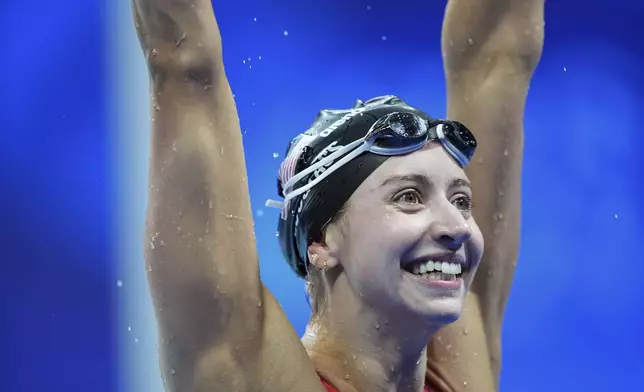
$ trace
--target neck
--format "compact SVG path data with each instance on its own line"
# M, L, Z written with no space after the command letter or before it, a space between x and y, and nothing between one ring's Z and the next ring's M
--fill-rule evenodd
M421 320L413 320L402 315L384 317L372 308L362 303L352 295L343 295L343 302L333 301L333 307L313 317L302 340L310 356L322 376L342 391L380 391L413 392L423 391L425 381L426 363L426 347L433 334L439 328Z

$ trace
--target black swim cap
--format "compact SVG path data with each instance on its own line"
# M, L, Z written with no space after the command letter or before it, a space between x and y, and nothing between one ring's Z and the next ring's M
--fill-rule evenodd
M278 224L278 233L281 250L292 269L301 277L307 276L307 248L311 243L319 238L323 229L332 219L363 181L389 157L365 152L338 169L308 191L290 200L284 204ZM432 119L419 110L410 106L395 96L380 96L364 102L358 101L353 108L344 110L322 110L309 129L292 140L287 147L286 158L281 164L278 176L278 194L284 198L284 185L295 175L336 150L365 136L375 121L391 112L404 112L417 114L428 120ZM323 173L336 159L302 179L294 185L293 189L303 186Z

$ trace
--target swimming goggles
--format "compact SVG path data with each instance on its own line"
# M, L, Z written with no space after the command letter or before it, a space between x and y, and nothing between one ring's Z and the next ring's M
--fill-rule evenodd
M446 151L463 167L467 166L475 151L477 143L475 138L469 129L462 124L455 121L437 120L429 121L415 113L394 112L382 117L375 122L364 137L340 148L294 176L283 185L284 193L284 203L306 192L344 165L365 152L386 156L404 155L422 149L430 140L438 140ZM290 189L302 179L318 170L323 171L305 185L295 189Z

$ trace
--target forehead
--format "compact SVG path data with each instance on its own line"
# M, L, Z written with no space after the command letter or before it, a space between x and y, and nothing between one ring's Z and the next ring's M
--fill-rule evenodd
M392 156L370 175L357 190L372 191L381 188L390 178L403 177L422 177L428 180L433 186L437 187L446 186L455 181L466 184L469 183L466 175L464 171L449 154L445 151L439 143L433 142L427 144L423 149L403 156Z

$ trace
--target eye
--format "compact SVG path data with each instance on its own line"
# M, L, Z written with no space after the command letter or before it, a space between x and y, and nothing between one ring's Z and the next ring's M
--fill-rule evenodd
M402 192L398 194L394 197L394 202L402 204L418 204L422 203L421 197L418 191L411 189Z
M472 207L473 207L472 203L472 199L469 196L463 195L456 197L452 202L453 205L459 209L459 210L468 212L471 211Z

